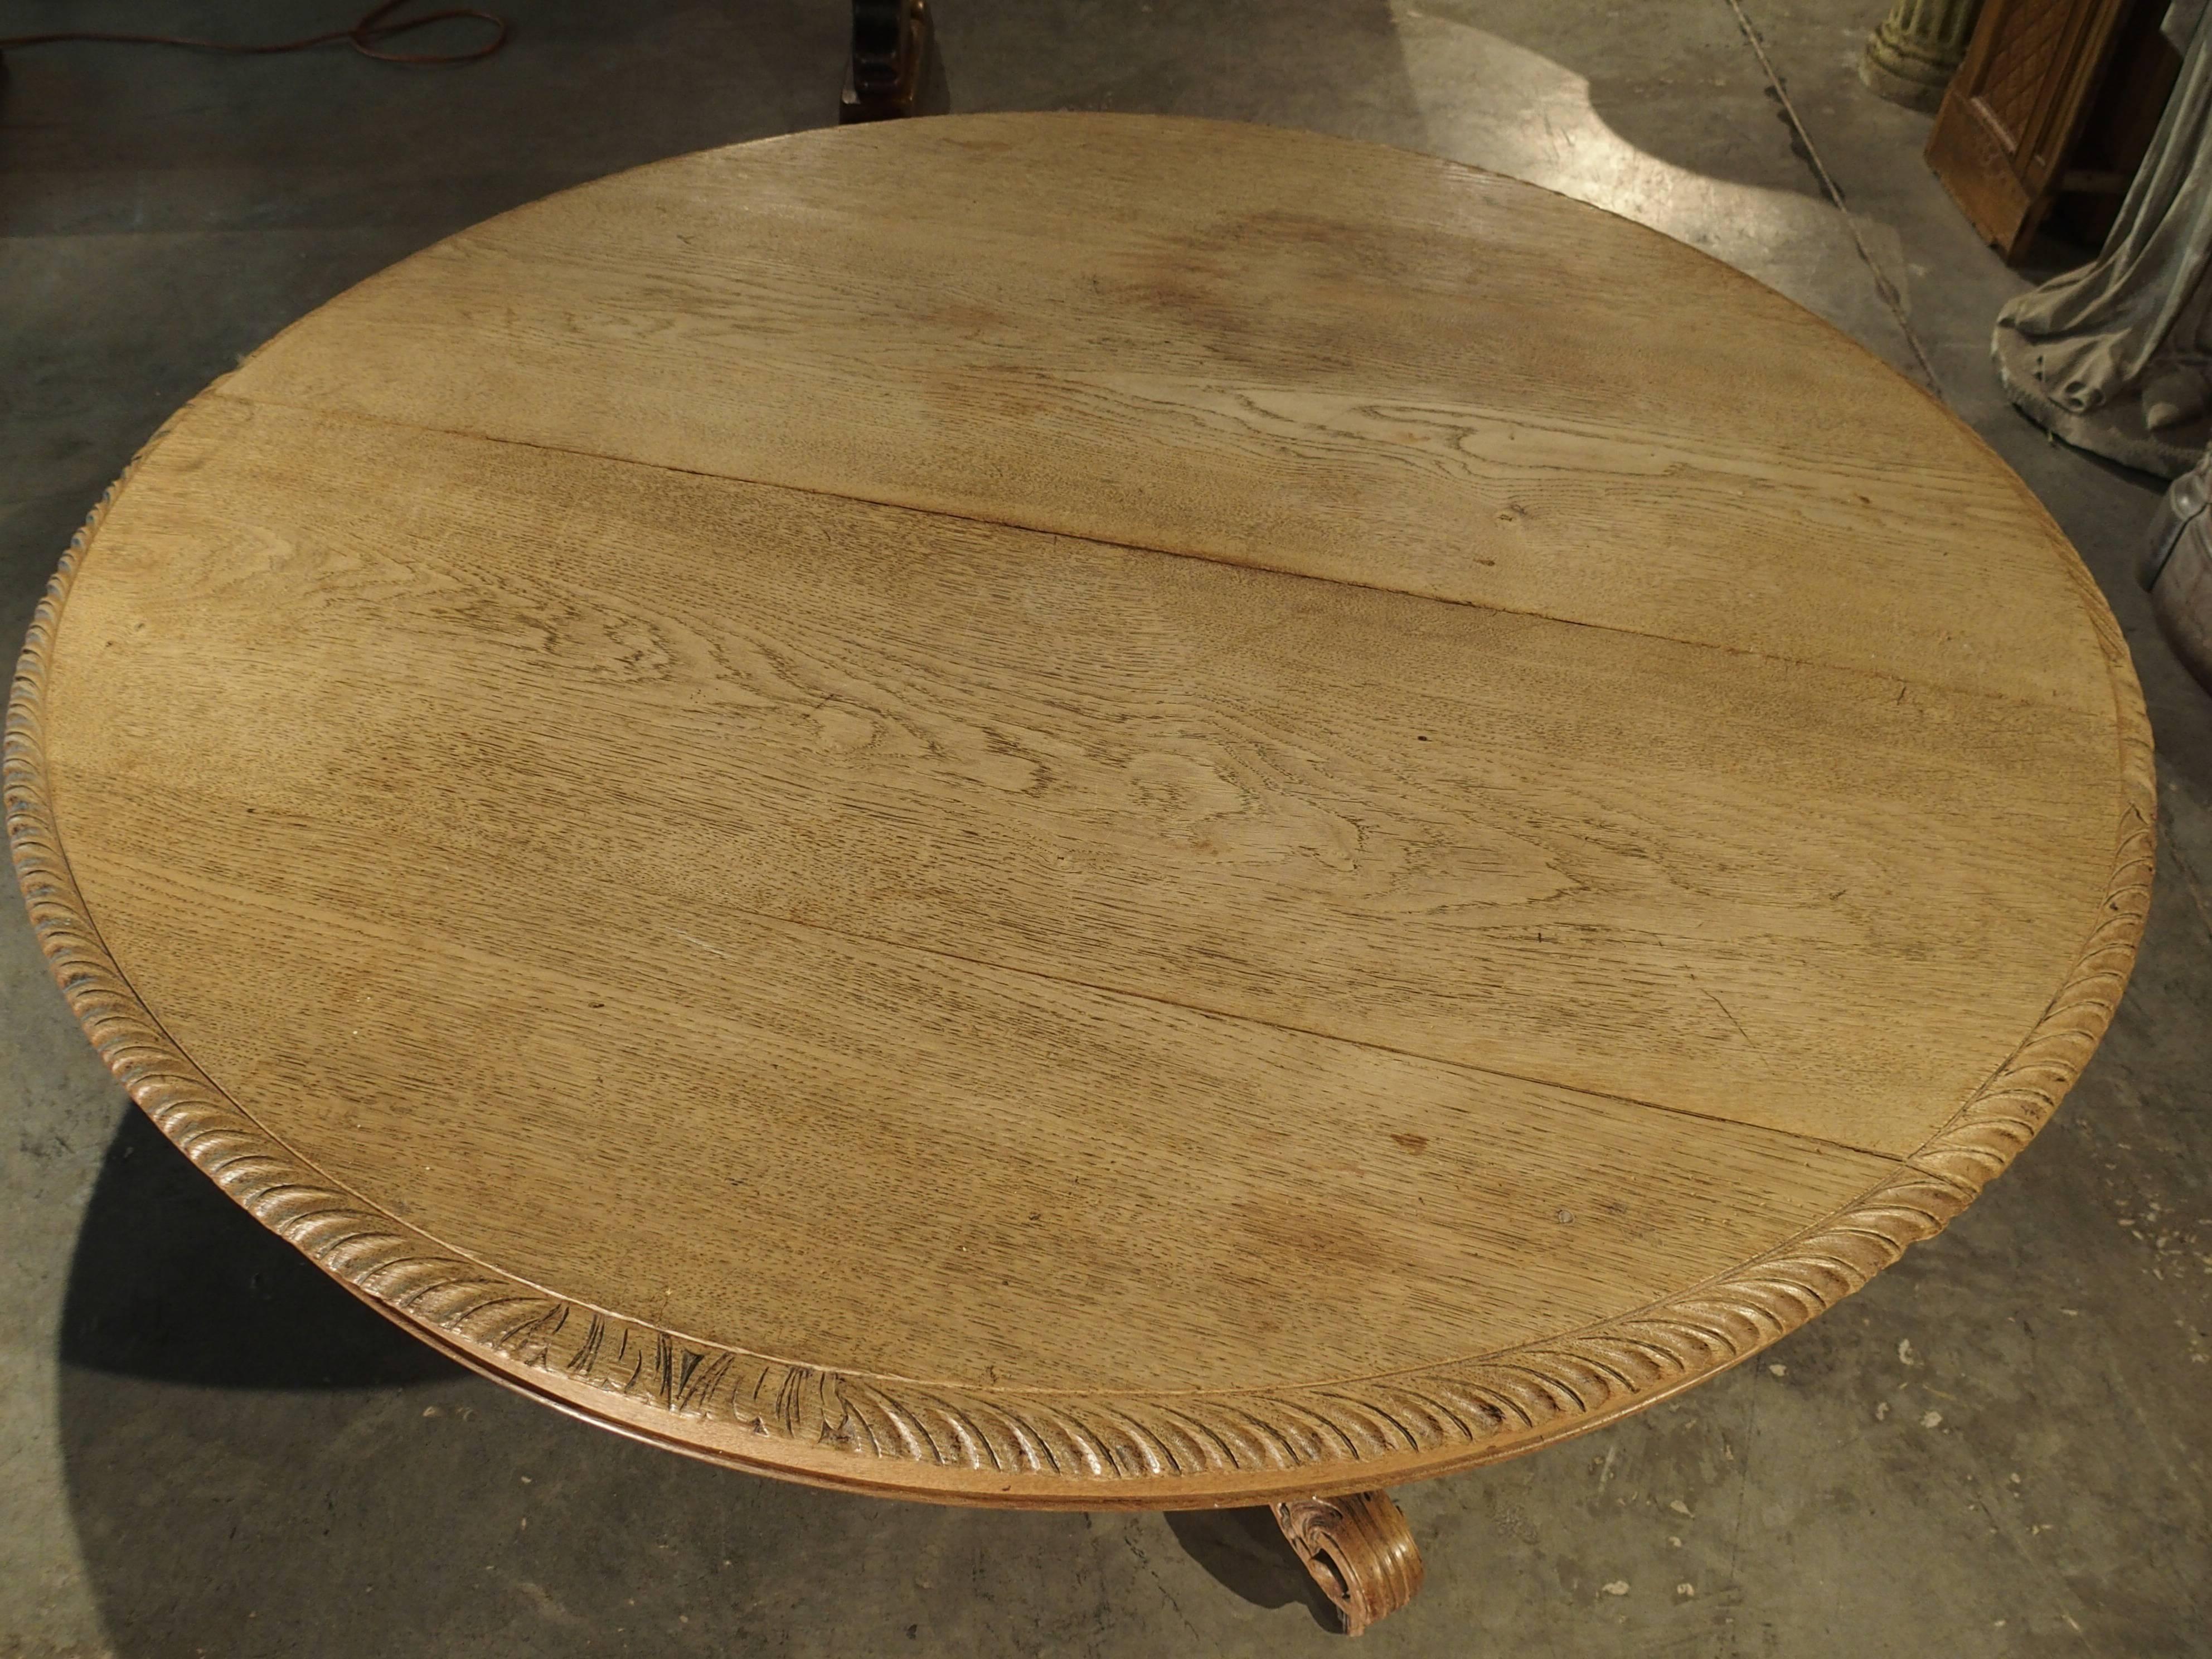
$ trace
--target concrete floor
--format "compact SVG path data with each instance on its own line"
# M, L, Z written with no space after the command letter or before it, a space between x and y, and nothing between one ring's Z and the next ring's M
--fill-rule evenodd
M2176 665L2126 570L2154 487L2051 443L2003 405L1985 357L1992 313L2026 282L1982 250L1917 160L1928 122L1864 94L1850 64L1881 0L939 0L955 107L1158 109L1319 128L1480 162L1589 198L1708 249L1823 313L1959 408L2038 490L2103 580L2136 654L2160 745L2163 844L2155 908L2132 990L2106 1042L2061 1117L1972 1212L1834 1313L1680 1403L1540 1455L1401 1492L1430 1565L1423 1598L1363 1641L1370 1655L2160 1655L2212 1654L2212 703ZM1340 1644L1264 1516L1022 1516L884 1504L732 1475L617 1440L459 1373L360 1308L243 1217L135 1116L76 1032L12 902L0 921L0 1656L227 1656L1324 1654ZM88 505L167 411L281 325L380 266L490 212L637 161L823 122L840 77L843 0L484 0L518 21L506 55L463 70L403 72L345 56L232 61L77 46L18 54L0 103L0 634L18 637L44 579ZM35 24L300 32L352 9L336 0L135 6L116 1L40 6Z

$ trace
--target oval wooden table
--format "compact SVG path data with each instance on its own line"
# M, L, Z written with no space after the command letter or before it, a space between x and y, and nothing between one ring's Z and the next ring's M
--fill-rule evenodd
M2061 532L1964 425L1820 320L1703 255L1594 209L1444 161L1314 136L1169 119L1011 115L809 133L652 165L498 217L384 272L289 329L164 428L74 545L31 634L10 708L6 800L19 872L53 969L95 1044L161 1127L230 1194L349 1287L470 1366L598 1424L760 1473L913 1498L1075 1509L1271 1504L1354 1630L1413 1593L1420 1560L1382 1487L1528 1451L1651 1404L1759 1351L1944 1225L2038 1129L2090 1055L2131 965L2151 875L2152 771L2139 694L2112 617Z

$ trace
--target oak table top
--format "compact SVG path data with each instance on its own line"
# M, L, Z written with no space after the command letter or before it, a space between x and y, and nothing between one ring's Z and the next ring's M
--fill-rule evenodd
M1742 1358L1835 1302L1962 1208L2052 1111L2105 1029L2140 935L2152 860L2148 730L2113 619L2062 532L1962 422L1821 321L1698 252L1592 208L1440 160L1293 132L1148 118L1004 115L813 132L650 165L492 219L364 283L283 333L174 417L93 517L38 615L11 702L6 797L17 866L53 967L94 1042L162 1128L236 1199L358 1293L477 1369L601 1424L759 1472L896 1495L1038 1507L1195 1506L1360 1492L1522 1452L1650 1403Z

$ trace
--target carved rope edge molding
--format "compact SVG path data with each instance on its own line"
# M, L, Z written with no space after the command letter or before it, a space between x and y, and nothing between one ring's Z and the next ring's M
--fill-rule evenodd
M42 731L50 650L72 579L110 504L178 416L143 447L76 533L35 613L14 680L4 736L4 806L13 858L41 946L72 1010L108 1067L155 1123L233 1199L335 1277L501 1369L532 1369L670 1413L815 1447L952 1468L1111 1480L1312 1468L1318 1482L1373 1458L1474 1452L1483 1443L1603 1413L1741 1360L1827 1309L1957 1215L2046 1122L2096 1047L2123 993L2147 916L2154 858L2154 787L2148 718L2117 623L2076 557L2066 553L2108 665L2115 695L2124 791L2115 868L2101 914L2073 969L2025 1042L1942 1130L1851 1206L1749 1263L1648 1307L1545 1343L1416 1371L1268 1392L1080 1395L951 1388L812 1368L704 1344L577 1304L465 1259L331 1182L243 1113L170 1041L104 950L70 874L51 810Z

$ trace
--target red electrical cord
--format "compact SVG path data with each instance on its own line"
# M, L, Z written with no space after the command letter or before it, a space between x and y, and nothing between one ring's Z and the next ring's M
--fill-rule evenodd
M507 43L510 26L501 15L470 7L458 7L395 21L385 21L410 0L381 0L350 27L279 43L254 45L143 33L95 32L64 32L0 39L0 51L64 42L94 42L161 46L244 55L285 54L344 41L361 55L383 62L410 65L451 65L482 60L498 52ZM428 26L456 19L472 19L490 25L494 32L489 40L471 50L441 53L408 53L379 50L380 43Z

